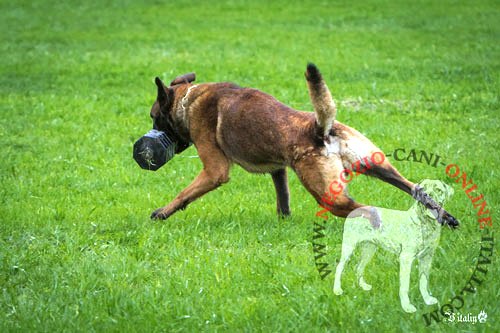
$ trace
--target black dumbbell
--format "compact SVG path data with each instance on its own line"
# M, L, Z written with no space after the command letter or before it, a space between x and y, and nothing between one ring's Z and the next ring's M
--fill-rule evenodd
M141 168L154 171L158 169L171 159L175 155L177 144L175 141L168 137L166 133L155 129L151 130L138 140L135 143L133 149L133 157Z

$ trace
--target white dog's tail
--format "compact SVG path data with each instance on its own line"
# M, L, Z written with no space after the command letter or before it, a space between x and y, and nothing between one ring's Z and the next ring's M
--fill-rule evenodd
M318 69L314 64L310 63L307 66L307 70L305 74L308 85L311 100L316 113L316 123L321 134L325 140L329 141L328 138L329 132L333 125L337 111L335 103L327 86L323 79L321 74Z

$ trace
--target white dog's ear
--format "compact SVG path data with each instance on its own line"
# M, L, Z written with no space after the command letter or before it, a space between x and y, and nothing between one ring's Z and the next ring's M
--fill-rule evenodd
M428 193L428 191L432 188L434 184L428 179L421 180L418 184L424 191Z
M454 189L451 185L445 184L447 191L449 193L449 197L450 196L454 194Z

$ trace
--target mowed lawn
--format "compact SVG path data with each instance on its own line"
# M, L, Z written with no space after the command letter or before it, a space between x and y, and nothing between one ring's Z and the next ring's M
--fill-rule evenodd
M484 196L492 223L488 235L494 235L500 205L499 142L500 4L496 1L141 1L2 1L0 7L0 332L192 332L200 331L317 332L500 331L498 245L492 253L482 252L490 261L475 291L465 293L459 313L477 315L482 309L489 315L486 324L434 322L428 328L424 315L445 305L465 287L481 259L481 232L475 209L459 183L447 177L444 166L433 167L411 158L411 149L439 155L445 163L456 163ZM156 96L155 75L168 82L178 75L195 70L198 82L230 81L263 90L296 109L312 110L303 74L308 60L319 66L339 106L338 120L360 130L388 154L404 147L406 160L388 159L412 182L427 178L441 179L454 187L456 193L447 207L463 223L458 230L443 229L431 272L430 289L440 305L426 306L418 289L418 265L414 262L409 295L418 312L407 315L399 303L399 261L396 255L380 250L366 269L366 280L374 286L368 293L357 287L355 271L360 255L356 252L344 271L342 297L332 294L334 272L321 279L316 266L313 242L325 245L322 261L333 271L341 252L343 220L331 217L325 225L324 237L313 240L318 206L290 171L292 217L280 221L275 214L275 195L270 175L251 175L235 165L230 182L163 222L149 220L150 212L172 200L203 168L193 146L156 172L142 171L132 158L132 143L152 127L148 112ZM353 182L349 193L360 202L395 209L408 209L413 200L390 185L360 176Z

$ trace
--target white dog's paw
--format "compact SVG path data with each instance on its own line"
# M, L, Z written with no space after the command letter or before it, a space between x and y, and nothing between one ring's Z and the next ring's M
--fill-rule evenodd
M341 287L334 286L333 291L335 295L342 295L343 293L343 291Z
M408 313L413 313L417 311L415 310L417 310L415 306L409 303L407 304L402 304L402 307L404 311Z
M366 283L366 281L362 278L360 278L359 281L359 285L363 290L368 291L372 289L372 286L370 284Z
M428 296L428 297L424 299L424 301L427 305L431 305L439 303L438 302L438 301L435 297L431 296Z

